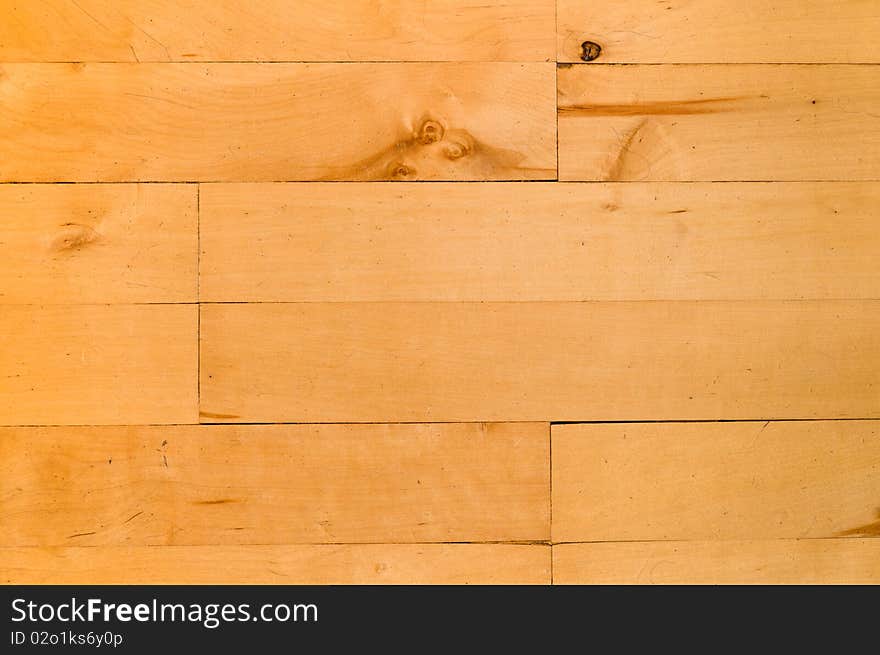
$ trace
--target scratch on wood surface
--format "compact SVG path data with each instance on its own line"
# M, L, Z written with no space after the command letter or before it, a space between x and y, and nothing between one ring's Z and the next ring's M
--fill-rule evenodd
M162 48L166 56L168 61L171 62L172 58L168 49L164 43L152 35L139 25L127 17L124 17L126 21L130 23L134 27L142 33L148 38L154 42Z
M166 103L184 108L196 110L198 107L168 98L164 98L145 94L140 94L127 92L123 95L131 97L141 98L153 101Z
M107 31L112 33L112 31L103 23L85 9L75 0L70 0L72 4L90 19L99 26L103 29Z

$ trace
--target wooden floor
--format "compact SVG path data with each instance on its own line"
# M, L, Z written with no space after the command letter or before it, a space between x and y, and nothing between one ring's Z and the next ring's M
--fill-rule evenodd
M0 0L0 583L880 583L880 48L880 5L874 0L627 1L601 4L570 0L343 0L190 0Z

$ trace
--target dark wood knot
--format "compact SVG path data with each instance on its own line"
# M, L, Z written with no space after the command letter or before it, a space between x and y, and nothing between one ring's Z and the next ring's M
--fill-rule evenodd
M581 45L582 50L581 59L586 62L593 61L599 57L602 49L600 45L591 41L584 41Z

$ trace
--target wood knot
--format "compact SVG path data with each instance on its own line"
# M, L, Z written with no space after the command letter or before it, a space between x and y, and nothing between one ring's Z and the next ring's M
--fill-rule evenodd
M456 160L466 156L469 152L468 146L458 143L451 143L444 148L444 155L450 160Z
M416 171L414 168L403 163L397 163L392 165L391 176L396 179L405 179L414 177L416 175Z
M51 249L56 252L68 252L75 251L89 244L99 240L101 236L97 231L86 225L75 223L66 223L61 226L63 229L60 235L55 238L51 245Z
M428 119L424 121L419 130L415 138L423 145L429 145L437 142L443 139L444 133L444 129L442 125L436 121Z
M580 57L582 61L589 62L595 60L600 56L602 49L600 45L591 41L583 41L581 45L582 52Z
M466 156L473 152L475 143L473 137L467 132L463 130L454 130L447 140L443 150L444 156L448 159L454 161Z

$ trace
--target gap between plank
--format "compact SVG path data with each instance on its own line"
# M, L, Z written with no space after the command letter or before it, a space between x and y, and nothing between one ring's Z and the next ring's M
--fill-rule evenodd
M746 179L654 180L649 179L633 180L593 180L561 179L557 177L544 179L454 180L444 179L420 180L407 182L394 180L294 180L273 179L261 180L94 180L72 181L0 181L0 185L69 185L154 184L170 185L175 184L215 184L219 185L250 184L356 184L384 184L404 186L414 184L596 184L608 185L613 184L625 185L630 184L765 184L874 183L880 182L880 178L836 179Z
M197 214L197 285L197 345L196 354L197 358L196 365L197 370L196 385L197 386L196 393L197 402L196 407L197 417L200 417L201 405L200 393L201 387L201 293L200 289L201 283L201 243L200 239L201 235L200 218L200 184L196 184Z
M162 427L224 426L299 425L309 426L314 425L440 425L499 424L537 424L545 423L551 426L561 425L604 424L630 424L724 423L755 423L856 421L880 421L879 417L813 418L768 418L720 419L606 420L565 421L490 419L479 420L419 421L312 421L305 422L285 421L241 421L178 423L99 424L50 423L46 424L8 424L0 425L0 429L9 428L30 428L53 427L65 428Z
M513 540L511 541L426 541L404 542L375 541L363 542L305 542L235 543L226 544L220 543L205 544L201 543L188 544L184 543L166 544L144 544L133 546L129 543L123 544L108 544L98 545L94 544L72 545L38 545L0 546L0 552L5 549L26 549L83 548L106 548L119 547L124 548L133 547L156 548L179 547L195 548L204 547L233 547L237 548L256 547L335 546L364 546L411 545L415 546L424 545L500 545L523 546L542 546L549 547L553 545L549 541L535 540Z

